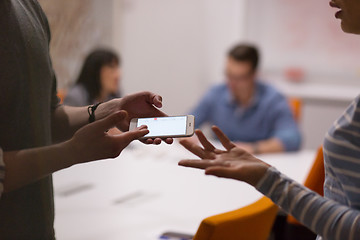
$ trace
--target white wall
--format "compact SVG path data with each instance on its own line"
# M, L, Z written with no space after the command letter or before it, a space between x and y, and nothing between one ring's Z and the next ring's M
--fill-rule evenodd
M349 104L349 102L341 101L324 101L308 100L303 101L303 107L302 111L303 115L301 126L303 134L303 148L308 149L317 149L323 142L326 133L330 128L338 117L341 116Z
M245 0L119 0L115 0L114 11L120 13L115 15L115 45L121 53L124 61L124 80L122 85L125 93L146 90L157 92L164 97L164 110L171 114L182 114L188 112L213 82L221 81L222 75L224 55L229 47L242 39L244 30L243 21L245 17L244 12ZM116 28L118 22L122 23Z
M336 9L331 8L326 1L303 0L299 1L269 0L257 0L255 1L249 1L248 7L247 36L250 40L257 42L261 48L263 53L263 69L267 71L282 73L287 67L295 67L303 69L307 77L307 80L313 82L334 83L352 85L360 88L360 63L359 59L360 51L360 38L353 34L344 34L340 26L340 20L335 18Z
M87 54L93 49L99 46L109 46L112 42L112 0L103 1L95 0L84 0L80 1L66 0L59 1L57 0L38 0L47 15L49 21L52 34L51 44L50 48L54 67L57 75L58 89L65 90L73 84L77 77L79 71Z
M290 88L283 88L290 83L282 81L279 87L285 90L285 94L303 99L302 119L300 123L304 138L304 148L316 149L322 143L326 132L332 124L343 112L346 107L360 92L360 63L359 59L360 51L360 39L357 35L343 33L340 26L340 21L334 17L336 10L329 7L328 2L309 0L296 1L273 0L257 0L248 2L248 16L246 37L256 42L262 50L263 56L262 66L270 83L277 79L284 79L284 69L291 67L302 68L305 74L304 82L299 84L292 84Z

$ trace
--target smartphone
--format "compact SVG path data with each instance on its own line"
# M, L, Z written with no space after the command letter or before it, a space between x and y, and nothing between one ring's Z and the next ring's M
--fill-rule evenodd
M149 133L142 138L174 138L189 137L194 134L194 127L195 117L191 115L185 116L177 116L165 117L143 118L136 118L131 120L130 125L130 130L140 126L145 125L148 127Z

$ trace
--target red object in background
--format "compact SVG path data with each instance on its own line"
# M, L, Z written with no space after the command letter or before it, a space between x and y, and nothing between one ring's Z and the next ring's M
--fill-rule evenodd
M157 118L154 118L154 120L157 120Z
M299 83L304 81L305 73L303 69L298 67L289 67L284 70L284 74L287 81Z

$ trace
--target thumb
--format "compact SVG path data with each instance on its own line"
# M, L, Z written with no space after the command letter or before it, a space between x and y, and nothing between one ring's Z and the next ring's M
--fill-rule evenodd
M161 108L162 106L162 97L158 95L154 95L156 96L153 96L153 103L156 107Z
M126 111L120 111L113 114L112 114L105 118L92 123L92 127L94 131L98 131L105 132L111 128L115 127L118 123L124 120L127 116L128 115Z
M149 133L149 131L146 126L143 126L139 127L134 129L134 130L122 133L116 136L115 136L118 140L120 144L125 144L126 146L131 142L140 138L143 137Z

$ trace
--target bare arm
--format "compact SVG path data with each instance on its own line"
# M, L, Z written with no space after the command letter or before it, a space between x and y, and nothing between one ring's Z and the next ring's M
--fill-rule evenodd
M109 135L106 130L117 125L127 117L126 112L122 111L88 125L78 130L72 138L65 142L51 146L11 152L4 152L4 160L6 168L6 172L4 182L4 191L7 192L15 190L21 187L34 182L54 172L71 166L76 164L109 158L117 157L120 153L130 142L147 134L148 130L142 127L135 130L117 135Z
M133 94L121 98L112 100L99 105L95 112L95 120L99 120L121 110L127 111L128 115L124 120L118 123L115 127L117 127L124 132L129 130L129 123L132 118L145 117L156 117L167 116L157 108L162 108L162 97L150 92L141 92ZM71 138L77 130L87 124L88 124L89 116L87 109L89 107L73 107L62 105L55 109L52 116L52 122L53 140L57 142L64 141ZM148 139L146 143L153 143L157 144L161 143L161 139ZM166 143L172 143L173 139L166 139Z
M227 138L217 127L213 127L213 130L225 148L225 151L217 149L208 141L201 131L196 132L202 146L186 141L181 141L181 144L190 151L201 158L203 160L183 160L178 163L183 166L204 169L207 175L213 175L219 177L229 178L246 182L255 187L262 193L269 197L275 203L313 231L326 239L336 240L349 239L357 239L360 233L360 213L357 209L338 203L335 201L325 198L306 188L300 184L285 176L272 167L238 147Z
M59 142L70 139L76 131L87 124L88 124L88 120L89 116L87 111L87 107L73 107L61 105L55 109L52 115L52 133L54 142Z
M53 140L56 142L64 141L70 139L74 134L77 130L89 123L89 119L88 106L80 107L76 107L61 105L55 109L52 116L52 128ZM104 118L118 111L122 110L122 103L123 99L116 99L111 101L100 104L95 111L95 120L99 120ZM127 131L129 129L122 129L123 131Z
M72 166L74 163L70 152L67 148L67 144L63 143L55 145L49 147L37 148L12 152L4 152L4 160L6 168L6 172L4 182L4 192L8 192L14 190L40 179L55 171Z

